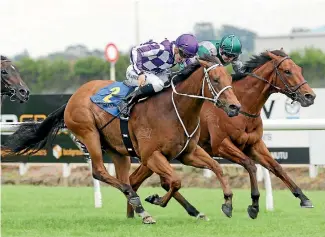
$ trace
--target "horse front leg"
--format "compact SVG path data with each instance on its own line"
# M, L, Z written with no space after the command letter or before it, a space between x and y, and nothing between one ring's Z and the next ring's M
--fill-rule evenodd
M153 172L147 167L141 164L131 175L130 178L130 182L131 186L134 191L137 191L140 186L144 181L145 180L153 174ZM201 213L190 203L177 191L178 192L175 192L173 196L177 201L178 203L182 205L189 215L198 218L196 219L208 220L208 218L202 213ZM160 197L156 194L146 198L145 200L150 203L159 205ZM161 186L167 191L170 189L169 185L166 179L160 177L161 182ZM130 219L134 216L133 208L128 205L127 214Z
M233 208L232 207L232 200L233 194L229 185L228 181L224 175L221 167L219 163L212 158L209 154L198 145L197 146L194 152L188 155L184 156L179 159L184 165L192 166L198 168L205 168L209 169L215 173L217 177L221 184L222 189L224 194L225 202L222 206L222 210L227 217L231 217Z
M300 201L300 206L306 208L313 208L312 202L309 199L288 175L277 161L273 159L271 154L262 139L256 143L249 149L248 148L248 153L250 157L258 162L264 167L270 171L275 175L281 179L291 191L295 197L299 198L301 202Z
M251 189L251 193L252 205L248 205L247 211L250 217L253 219L257 218L257 217L259 210L259 198L260 196L256 174L257 170L256 166L253 160L252 160L246 155L238 148L227 138L222 142L220 147L218 147L218 155L242 166L248 171L250 178Z
M146 200L148 201L148 199L152 199L152 203L158 205L162 207L166 207L171 198L174 194L176 192L181 188L181 181L164 155L162 155L160 151L156 151L147 159L146 160L145 165L152 171L160 176L165 181L169 188L168 192L162 197L160 197L157 195L153 195L147 198Z

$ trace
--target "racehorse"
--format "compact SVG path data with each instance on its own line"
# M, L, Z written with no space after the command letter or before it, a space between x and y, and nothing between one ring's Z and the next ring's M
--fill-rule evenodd
M174 193L181 188L181 182L168 161L178 156L188 160L194 160L198 157L211 158L208 154L197 145L199 138L199 123L200 111L204 101L207 100L219 106L230 116L237 116L240 109L240 105L231 88L231 78L224 67L214 58L206 56L197 62L187 67L171 80L171 87L134 106L128 124L128 128L135 153L141 159L141 163L160 176L168 188L167 194L158 201L161 206L166 206ZM123 143L120 128L120 120L107 113L90 101L90 97L103 87L114 83L108 80L104 81L95 80L82 85L71 97L67 103L47 117L41 124L31 123L21 125L17 131L7 139L6 148L16 154L25 153L31 151L35 152L45 146L56 135L57 131L65 125L86 147L91 157L92 163L93 177L118 189L126 196L128 202L138 215L142 217L143 223L156 223L151 215L144 210L139 197L129 184L129 174L130 164L129 153ZM110 176L103 163L102 150L102 145L111 157L115 165L117 178ZM231 193L230 189L225 192Z
M212 156L222 157L241 165L249 172L251 184L251 193L252 203L247 210L249 215L253 220L257 217L259 210L259 194L256 176L256 169L255 162L257 162L279 177L289 188L295 196L301 200L300 207L312 207L312 203L295 183L291 179L277 162L271 155L262 139L263 131L263 125L260 113L263 106L271 94L279 92L298 102L304 107L312 105L316 96L305 80L300 67L294 63L292 59L282 49L264 53L252 57L245 65L245 74L237 74L233 76L233 85L235 93L243 107L240 111L240 115L232 118L225 116L224 112L208 103L204 103L200 116L200 124L201 128L199 145ZM130 184L136 191L144 180L153 174L147 167L140 165L130 177ZM189 165L199 168L206 168L211 169L217 176L222 183L222 176L218 175L218 170L212 166L207 166L205 161L201 156L191 162ZM197 209L185 202L181 194L177 192L173 196L186 210L192 216L196 216L199 212ZM145 199L151 203L156 204L157 195L153 195ZM128 210L128 215L132 215L132 211Z
M30 92L29 89L23 80L22 80L18 70L7 57L1 55L1 105L5 96L9 96L11 101L18 101L21 103L27 102L28 101Z

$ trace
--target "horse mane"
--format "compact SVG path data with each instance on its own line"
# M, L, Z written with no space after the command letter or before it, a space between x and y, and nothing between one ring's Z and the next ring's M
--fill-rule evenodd
M253 55L244 65L243 69L243 73L238 73L232 74L232 80L234 81L238 81L245 78L247 75L247 73L252 73L254 69L258 68L259 67L272 60L272 58L268 56L267 52L264 52L259 55ZM277 56L285 57L289 55L286 54L280 50L275 50L271 51L271 53Z
M187 79L191 74L199 68L201 67L201 65L197 59L196 62L193 63L188 65L175 76L173 80L174 82L174 84L176 84ZM204 54L204 55L198 58L198 59L213 63L219 64L220 63L218 59L215 57L211 56L207 54Z

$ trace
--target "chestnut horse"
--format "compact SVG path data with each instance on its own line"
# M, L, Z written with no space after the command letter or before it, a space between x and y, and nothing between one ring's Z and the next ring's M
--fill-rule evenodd
M256 170L255 161L269 170L282 180L289 188L295 197L298 197L301 201L300 205L303 207L312 207L312 203L295 183L291 179L277 162L271 155L262 139L263 131L263 125L260 113L263 106L271 94L279 92L286 95L293 100L299 102L304 108L312 105L316 96L305 80L302 74L301 68L294 63L292 59L287 55L281 49L263 53L258 56L253 56L245 65L246 74L238 74L233 76L233 85L235 93L242 105L242 109L239 116L231 118L225 116L224 112L208 103L204 103L200 116L201 131L200 136L199 145L212 156L222 157L241 165L249 172L251 184L251 192L252 204L248 208L248 213L251 218L255 219L259 211L259 194L256 176ZM143 181L152 175L152 171L141 165L130 177L130 182L132 187L137 190ZM180 193L176 192L174 197L186 210L191 216L196 216L199 212L195 208L184 201ZM209 168L215 173L220 181L222 176L217 174L218 170L205 166L203 159L197 159L192 161L189 165L201 168ZM149 202L155 204L156 194L145 199Z
M168 188L166 195L158 201L161 206L166 206L171 198L181 187L181 182L168 161L180 156L189 161L197 159L212 159L205 151L197 145L199 138L199 129L200 111L205 100L211 101L221 107L230 116L238 115L240 105L231 88L231 78L224 67L212 57L206 57L184 69L180 74L174 77L171 83L172 87L142 102L135 105L132 111L128 126L134 149L142 164L160 176ZM91 157L93 174L94 178L109 184L118 189L126 196L128 202L138 215L142 217L143 223L155 223L154 219L144 210L139 197L129 184L129 178L130 160L128 156L128 152L123 143L120 128L120 120L105 112L95 104L91 102L90 97L103 87L113 83L113 81L100 81L96 80L84 84L72 95L67 104L63 106L49 116L41 124L31 123L21 125L17 131L7 139L8 143L4 146L14 153L24 153L32 150L36 151L45 146L47 142L54 138L58 130L66 124L67 128L85 145ZM103 163L102 150L102 145L112 158L115 165L117 178L109 175ZM230 186L224 182L225 194L232 192L225 188Z
M17 68L17 67L12 64L11 60L10 60L6 57L2 55L1 56L1 105L5 96L9 96L11 101L16 101L16 100L22 103L26 102L29 98L30 93L29 89L23 80L22 80Z

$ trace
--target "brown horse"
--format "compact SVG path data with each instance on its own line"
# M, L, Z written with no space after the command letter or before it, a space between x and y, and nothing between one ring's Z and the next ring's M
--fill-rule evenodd
M222 107L225 112L230 116L238 115L240 105L231 88L231 78L224 67L213 58L207 57L189 66L172 80L171 87L149 99L135 105L132 111L128 126L133 146L137 156L141 159L141 163L160 176L168 188L167 194L158 201L161 206L166 206L173 194L181 188L181 182L168 161L178 156L190 161L202 157L206 159L211 159L209 155L197 145L199 138L199 132L198 127L201 108L205 100L211 101ZM37 151L55 136L57 132L65 123L67 127L87 148L92 160L93 176L97 179L113 186L121 191L126 197L128 202L138 215L142 217L144 223L155 223L155 221L143 208L139 197L129 184L129 178L130 160L122 139L119 119L115 119L90 101L90 97L96 93L99 89L114 82L111 81L91 81L80 87L71 97L67 105L63 106L49 116L40 124L30 123L22 125L8 140L6 147L15 153L26 152L33 150ZM110 176L103 163L101 144L110 155L115 165L117 178ZM224 190L227 194L231 195L231 190ZM225 187L230 185L224 183Z
M6 57L2 55L1 56L1 105L5 96L9 96L11 101L16 101L16 100L22 103L26 102L29 98L30 91L24 81L22 80L17 68L17 67L12 64L11 60L10 60Z
M200 120L201 130L199 144L204 149L212 156L219 156L241 165L249 172L251 183L251 191L252 205L249 205L248 210L249 216L255 220L259 211L259 194L256 176L256 167L254 161L259 163L280 178L289 187L293 194L301 200L301 207L312 207L310 200L305 196L301 190L289 177L283 170L281 166L273 159L262 139L263 131L262 120L260 116L260 112L267 99L272 93L279 92L298 102L304 107L312 105L316 96L303 77L300 67L295 64L281 49L270 52L266 52L254 57L246 63L246 74L238 75L234 75L233 82L234 90L242 106L239 116L231 118L225 116L224 112L219 109L212 106L208 103L204 103L200 116ZM148 168L141 165L130 177L130 182L132 187L137 190L143 181L153 174ZM180 193L176 192L174 197L187 211L190 215L195 216L198 212L195 208L184 201ZM206 161L200 157L197 157L202 159L193 160L189 165L200 168L209 168L216 174L219 180L223 182L218 173L217 169L205 165ZM145 199L149 202L155 204L156 194Z

